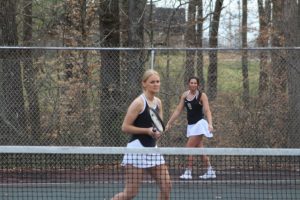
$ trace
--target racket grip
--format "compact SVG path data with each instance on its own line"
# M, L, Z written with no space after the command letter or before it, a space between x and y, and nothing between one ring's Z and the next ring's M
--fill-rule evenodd
M154 126L152 129L153 132L156 132L157 130Z

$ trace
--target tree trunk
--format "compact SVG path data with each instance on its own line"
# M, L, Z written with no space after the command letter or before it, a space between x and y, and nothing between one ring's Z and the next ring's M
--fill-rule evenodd
M144 30L144 11L147 1L145 0L138 1L132 0L128 0L128 14L129 20L128 43L128 47L144 47L144 36L143 38ZM131 50L133 51L128 51L126 59L127 67L128 65L127 72L127 79L128 85L127 89L128 95L128 100L132 100L141 93L141 85L136 83L141 83L141 79L144 69L145 55L144 51L140 50Z
M285 65L285 60L283 52L277 51L273 51L271 55L272 65L272 73L271 82L272 98L277 95L286 91L287 77L286 71L287 69ZM273 0L273 17L272 15L273 23L272 38L271 42L273 47L283 47L284 45L284 30L283 11L284 1L282 0Z
M66 50L62 52L62 55L65 68L65 81L61 84L62 94L60 98L61 99L60 112L60 125L59 130L62 134L59 135L65 140L66 136L70 146L74 141L78 142L80 137L80 145L85 145L90 138L87 134L89 130L91 122L91 118L88 114L89 108L88 94L89 82L89 73L88 56L87 51ZM68 47L85 46L90 45L88 39L89 30L92 26L92 19L94 19L95 10L94 5L91 1L83 0L77 1L67 0L64 3L64 9L65 9L63 25L63 45ZM71 137L67 137L72 133Z
M28 102L28 113L27 115L29 119L28 121L29 129L32 137L31 144L38 145L41 134L40 111L39 103L38 98L38 92L36 84L36 72L33 66L32 50L26 50L26 61L23 62L24 68L24 87L26 91ZM32 25L33 27L32 18L32 0L23 0L24 13L23 34L23 41L25 46L31 46L32 38Z
M217 92L217 75L218 69L217 54L217 50L213 50L209 52L209 62L207 84L207 93L210 100L214 100L216 98ZM215 5L213 16L213 18L210 25L209 40L209 44L210 48L216 48L218 45L218 33L220 17L223 3L223 0L216 0Z
M258 0L257 2L258 6L259 20L259 34L257 42L259 47L266 47L268 46L269 38L269 27L271 8L271 4L270 0L266 0L265 2L265 6L264 8L263 1L264 0ZM259 52L260 61L259 86L258 91L259 95L263 100L266 99L268 88L269 83L268 82L269 73L268 66L268 61L267 63L268 56L267 52L263 51Z
M288 117L289 117L287 126L288 128L287 132L288 134L288 148L299 148L300 144L300 138L299 134L300 126L299 121L300 123L300 73L299 64L300 52L295 50L290 50L286 53L288 54L287 63L289 63L288 70ZM300 46L300 2L298 2L298 6L296 1L289 1L291 2L284 1L284 23L286 27L285 32L286 45L289 47Z
M100 79L101 83L100 85L101 91L100 106L101 106L100 110L101 140L103 146L121 146L120 141L121 143L120 137L122 136L119 130L119 127L113 126L111 124L119 124L121 112L117 109L119 104L120 96L120 68L119 51L109 50L105 51L101 51L101 62ZM100 45L106 47L120 47L120 38L119 31L120 33L119 9L119 5L118 1L106 0L108 1L102 1L100 5L100 40L104 42Z
M192 0L189 2L188 9L188 19L187 24L185 37L186 47L191 48L189 47L194 47L196 43L195 25L196 9L196 2L193 0ZM185 71L184 78L184 85L186 85L188 81L188 79L192 76L194 76L195 72L194 66L195 52L193 51L187 50L186 53Z
M286 145L287 133L287 128L286 123L288 119L288 113L286 107L288 103L286 96L287 86L287 67L288 63L286 61L287 57L286 53L282 50L271 51L271 62L270 91L269 102L271 106L272 113L271 120L271 136L275 141L281 139L282 142L283 143L279 145ZM273 0L272 25L274 26L272 27L271 42L273 47L282 47L285 45L284 36L284 25L285 25L283 17L284 4L284 0ZM286 138L284 140L281 138Z
M202 48L203 46L203 41L202 43L203 37L203 20L204 22L203 15L203 4L202 0L198 0L196 5L197 5L198 10L198 14L196 19L197 23L196 39L196 43L198 48ZM200 80L201 86L202 91L205 87L204 73L203 66L203 51L197 51L196 54L196 61L197 59L196 70L197 74Z
M120 13L120 40L121 46L129 47L128 46L129 27L129 13L128 15L129 10L128 6L129 6L128 0L121 0L120 6L121 6L122 11ZM121 67L123 68L124 67L125 69L126 65L125 65Z
M166 52L166 63L164 77L160 77L164 79L164 86L163 90L168 92L167 93L164 102L163 101L164 107L164 119L169 119L171 112L171 100L169 91L171 91L171 86L172 84L170 80L170 73L171 65L170 67L171 57L171 52L172 51L168 50ZM166 32L165 33L165 38L163 44L165 44L168 48L170 45L170 39L172 20L173 20L176 13L176 12L180 6L179 4L178 7L174 9L168 19ZM164 137L165 144L168 145L173 145L169 142L171 141L170 137L171 138L170 134L167 134L166 137Z
M24 101L22 85L21 69L20 62L18 56L17 56L19 52L15 50L7 50L2 52L1 61L2 59L1 72L1 85L0 85L2 94L0 100L1 100L0 105L0 121L1 135L2 139L0 142L5 142L5 145L13 145L16 143L9 143L24 134L26 134L26 121ZM0 6L1 26L1 40L3 45L8 46L17 46L18 44L17 32L16 13L16 0L2 0L0 2Z
M248 108L249 104L249 88L248 69L248 54L247 50L243 50L242 53L242 66L243 84L243 93L242 97L245 107ZM242 9L242 48L247 48L247 7L247 0L243 0Z
M89 78L90 80L89 74L88 53L88 51L79 51L79 56L82 60L81 73L80 71L81 76L81 80L80 80L83 87L81 87L80 92L79 101L81 116L81 120L83 121L82 125L82 129L83 133L87 133L88 132L91 125L92 120L89 114L89 105L90 103L88 99L88 94ZM81 40L78 41L79 46L89 46L88 35L89 30L88 30L91 26L91 22L92 22L91 18L93 18L94 14L88 11L92 10L92 8L88 9L87 6L89 4L88 0L81 0L79 5L80 9L80 26L79 31L81 36Z

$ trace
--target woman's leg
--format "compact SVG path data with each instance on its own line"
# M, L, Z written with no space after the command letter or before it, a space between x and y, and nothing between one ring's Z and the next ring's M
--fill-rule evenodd
M143 177L143 173L144 173L143 169L134 167L132 165L129 165L125 166L125 177L126 181L124 190L113 197L112 200L130 200L134 198L138 193L139 187L141 184Z
M169 200L170 198L171 186L171 182L168 169L166 165L159 165L155 167L150 169L150 173L151 175L155 180L159 186L160 188L159 200Z
M186 147L190 148L197 147L198 147L202 140L202 137L204 136L197 135L195 136L190 136L187 142ZM191 170L192 170L193 162L193 156L189 155L191 156L188 156L188 164L187 168Z
M214 170L212 169L210 161L208 156L206 155L202 155L202 159L205 167L207 170L207 172L203 175L199 176L200 179L212 179L216 178L216 174ZM204 144L203 146L203 139L202 137L198 145L199 148L203 148Z
M204 164L204 167L207 169L211 166L209 158L207 155L202 155L202 160ZM199 142L197 146L197 147L202 148L204 147L203 142L203 136L202 134L199 140Z

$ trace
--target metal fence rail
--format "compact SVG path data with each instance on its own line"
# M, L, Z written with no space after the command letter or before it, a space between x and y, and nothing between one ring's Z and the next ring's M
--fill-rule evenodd
M187 75L192 74L199 76L202 80L203 89L209 96L215 130L213 139L206 142L212 147L294 147L300 145L300 118L299 113L300 91L300 48L253 48L249 49L173 48L107 48L67 47L0 47L0 145L29 145L124 146L129 137L122 133L120 129L123 118L127 108L132 99L141 93L140 78L145 69L152 68L160 73L162 82L160 96L164 106L164 121L168 120L178 102L180 94L186 89L185 79ZM176 123L174 129L166 133L159 142L161 146L169 147L174 146L184 146L186 141L185 133L186 125L186 117L184 112ZM209 76L209 69L213 66L216 70L216 76ZM247 77L243 76L243 66L247 71ZM216 92L210 87L216 83ZM246 60L241 58L246 55Z

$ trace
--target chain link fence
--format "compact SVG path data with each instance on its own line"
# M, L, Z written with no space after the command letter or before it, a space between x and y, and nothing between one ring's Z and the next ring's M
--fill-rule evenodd
M162 100L164 108L164 121L166 122L175 108L183 91L187 89L186 78L191 75L200 76L202 90L208 94L215 129L214 138L205 141L207 146L214 147L277 147L287 148L300 146L300 118L299 114L300 88L299 48L285 49L272 48L258 49L170 49L148 48L138 49L130 48L19 48L0 47L0 145L41 145L104 146L123 146L127 143L129 136L121 132L121 123L128 107L132 100L142 92L140 80L144 70L152 68L160 72L162 85L159 96ZM186 146L186 113L183 113L172 130L164 134L159 141L159 146L176 147Z

